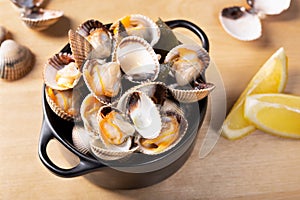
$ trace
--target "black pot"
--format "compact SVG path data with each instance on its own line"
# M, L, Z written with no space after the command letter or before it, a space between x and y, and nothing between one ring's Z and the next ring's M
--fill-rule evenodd
M82 175L93 183L102 187L114 189L128 189L144 187L157 183L165 179L177 171L184 163L188 158L192 150L200 127L201 127L207 108L207 97L200 101L192 104L188 104L184 107L189 126L188 131L179 143L175 147L168 151L158 155L152 156L139 153L134 153L130 157L115 161L102 161L97 159L90 155L83 154L76 149L73 144L71 135L72 129L75 124L64 120L60 118L52 111L47 102L44 91L43 96L43 112L44 116L41 130L38 150L39 156L43 164L53 173L58 176L66 178L74 177ZM59 167L49 159L46 149L48 144L51 139L56 139L67 149L73 154L79 158L80 162L74 167L70 169L64 169ZM188 29L197 35L201 41L204 48L208 51L209 47L209 43L206 35L199 27L189 21L181 20L166 21L166 23L171 29L179 27ZM73 163L73 158L67 155L64 158L71 163ZM61 51L66 51L67 47Z

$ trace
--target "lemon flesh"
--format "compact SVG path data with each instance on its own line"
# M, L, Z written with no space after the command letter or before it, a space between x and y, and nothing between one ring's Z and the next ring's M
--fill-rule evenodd
M280 48L265 62L259 70L254 76L248 84L246 88L242 93L232 108L225 120L222 127L222 135L227 138L231 140L238 139L250 133L256 129L248 120L244 118L244 106L245 98L249 95L253 94L266 93L271 93L282 92L286 84L287 78L287 58L284 49Z
M251 95L246 97L245 104L244 116L259 129L264 131L275 135L280 136L291 138L300 138L300 96L296 96L285 94L280 94L277 93L273 94L261 94Z

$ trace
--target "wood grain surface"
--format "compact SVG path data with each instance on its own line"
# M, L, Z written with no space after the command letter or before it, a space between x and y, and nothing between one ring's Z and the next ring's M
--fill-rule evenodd
M127 14L140 13L156 20L160 16L163 20L180 19L189 20L202 28L207 34L211 43L210 54L213 60L217 65L223 79L227 96L227 110L231 107L248 82L268 57L280 47L284 47L289 59L288 81L285 92L300 95L300 66L299 62L300 48L300 0L292 0L290 8L279 16L269 16L262 21L263 27L263 35L260 39L250 42L239 41L226 34L219 23L218 15L222 7L236 5L246 5L244 0L191 0L187 1L183 0L111 0L107 1L91 0L87 1L77 0L47 0L44 6L49 9L62 9L65 13L65 17L47 30L40 32L29 29L20 21L18 9L8 0L0 0L0 24L6 27L10 31L11 37L19 43L30 48L35 55L36 61L33 69L25 78L12 82L0 80L0 199L106 199L144 199L179 199L195 200L202 199L300 199L300 141L278 138L258 131L238 141L228 141L221 137L211 153L203 159L199 158L200 147L209 124L209 117L206 117L204 124L200 131L192 154L182 168L169 178L162 182L152 186L135 190L107 190L94 185L82 177L78 177L69 179L57 177L45 168L39 159L37 151L41 125L43 116L42 109L42 71L44 64L50 56L59 51L67 43L67 31L75 28L85 20L94 18L106 23L112 22ZM60 144L55 141L51 141L48 151L52 159L60 166L69 167L58 148Z

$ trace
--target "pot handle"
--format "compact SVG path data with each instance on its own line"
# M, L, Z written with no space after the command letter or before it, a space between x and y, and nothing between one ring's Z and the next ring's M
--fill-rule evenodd
M64 177L65 178L69 178L79 176L85 174L94 170L98 168L105 166L99 163L84 159L84 158L80 157L80 161L79 164L72 168L68 169L64 169L59 167L55 164L52 162L47 153L47 146L49 142L53 139L54 139L53 133L46 120L44 118L42 126L39 143L38 151L40 159L45 166L53 173L58 176Z
M183 20L170 20L172 21L167 21L165 22L171 29L181 27L181 28L185 28L191 31L195 34L196 34L199 39L201 40L203 48L208 52L209 52L209 41L207 36L203 30L193 23L189 21Z

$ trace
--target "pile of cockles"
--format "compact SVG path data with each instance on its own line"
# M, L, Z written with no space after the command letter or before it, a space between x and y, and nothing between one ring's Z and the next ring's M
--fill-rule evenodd
M210 62L210 58L206 50L197 44L181 44L177 39L175 43L171 38L176 37L169 27L160 19L156 22L145 16L137 14L123 17L110 25L105 25L97 20L89 20L80 25L77 29L69 31L69 38L70 52L60 52L49 58L45 66L43 75L44 79L46 100L53 111L62 119L76 122L72 134L74 146L82 153L91 154L99 159L108 160L117 160L136 153L141 153L149 155L155 155L166 152L175 146L187 132L188 124L182 104L186 105L204 99L214 88L214 84L205 82L204 73ZM164 49L165 55L157 53L157 46L167 46L171 49Z
M26 47L17 43L17 42L11 39L10 40L9 32L5 27L1 26L0 27L0 78L3 79L11 81L19 79L23 77L30 72L33 67L34 61L34 57L31 51Z

